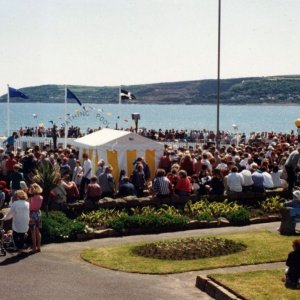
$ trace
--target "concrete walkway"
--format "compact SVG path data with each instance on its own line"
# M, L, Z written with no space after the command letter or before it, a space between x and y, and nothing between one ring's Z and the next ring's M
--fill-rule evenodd
M152 241L162 239L205 235L212 234L232 233L267 230L275 232L280 223L276 222L239 227L228 227L157 234L109 238L80 242L44 245L41 253L30 255L24 258L18 258L10 254L5 257L0 257L0 299L81 299L132 299L143 299L147 300L166 299L212 299L195 287L196 276L202 274L231 272L275 268L284 268L284 263L269 264L218 269L206 271L198 271L168 275L152 275L134 274L109 270L97 267L82 261L79 256L80 252L89 247L97 247L144 241Z

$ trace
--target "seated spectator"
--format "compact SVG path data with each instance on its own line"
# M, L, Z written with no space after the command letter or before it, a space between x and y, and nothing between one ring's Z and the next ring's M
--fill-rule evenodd
M95 176L94 175L91 179L90 183L87 186L87 188L85 200L89 200L93 202L95 202L99 200L101 196L102 191L100 186L97 182L97 177Z
M258 167L256 163L252 163L251 166L252 173L253 187L253 191L256 192L263 192L265 191L264 184L264 178L260 170L258 170Z
M166 177L166 173L164 169L157 169L155 178L153 180L153 186L152 184L153 192L154 196L158 198L166 198L170 196L172 191L172 186L170 180Z
M286 261L286 265L288 268L286 272L286 278L285 283L286 287L291 288L300 288L299 279L300 281L300 239L295 239L293 242L293 251L288 254L288 257Z
M241 165L241 170L240 174L242 175L244 180L243 187L243 191L251 191L253 187L253 183L251 171L247 170L245 165L243 165L242 167Z
M230 173L227 176L227 182L228 190L231 192L242 192L243 188L244 181L243 176L239 173L238 172L238 168L235 166L233 166Z
M194 195L198 195L200 187L199 177L195 174L194 175L193 174L191 178L192 188L192 194Z
M274 185L271 174L269 173L265 167L262 167L261 170L263 178L263 185L265 189L273 189L274 187Z
M220 170L218 169L214 169L213 171L211 180L209 182L209 194L212 195L223 195L224 193L224 186L223 177Z
M0 211L3 207L5 202L5 198L4 187L3 185L0 185Z
M283 179L281 179L282 173L283 175L283 170L279 170L279 168L277 164L273 165L270 165L270 174L271 174L274 186L274 188L287 187L287 182Z
M123 176L122 179L121 184L119 184L119 193L118 191L117 197L123 197L132 196L136 196L136 190L133 184L129 181L129 177L127 176Z
M179 173L178 181L175 187L175 193L179 195L180 196L190 196L192 189L192 185L190 180L187 175L187 172L184 170L180 170Z
M119 187L126 182L123 181L125 180L123 179L128 176L126 176L126 171L122 169L120 172L119 177Z
M70 175L66 175L63 180L62 183L66 191L67 195L67 202L71 203L79 199L79 191L77 186L75 182L70 180Z

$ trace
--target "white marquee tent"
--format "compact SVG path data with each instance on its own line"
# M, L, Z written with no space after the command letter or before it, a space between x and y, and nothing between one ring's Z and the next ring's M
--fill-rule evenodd
M105 128L80 138L73 141L73 145L79 149L79 155L81 158L83 153L87 153L92 161L94 168L93 172L95 173L98 161L102 159L113 167L113 175L116 181L118 179L120 170L124 169L129 177L133 170L133 163L137 157L144 157L150 168L151 173L151 177L153 177L159 162L159 160L163 154L164 148L163 144L128 131L124 131Z

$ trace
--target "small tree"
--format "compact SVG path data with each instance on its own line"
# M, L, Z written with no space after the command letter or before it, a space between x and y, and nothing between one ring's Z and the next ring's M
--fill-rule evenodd
M61 182L61 177L59 167L56 165L53 166L51 163L46 161L46 162L41 163L38 167L34 172L32 176L32 181L38 183L43 189L43 198L44 196L43 207L47 214L49 209L50 195L51 191Z

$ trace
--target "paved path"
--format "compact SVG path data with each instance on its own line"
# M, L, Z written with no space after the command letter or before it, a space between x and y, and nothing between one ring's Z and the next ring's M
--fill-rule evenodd
M196 276L200 274L216 273L232 271L248 271L248 270L284 267L284 263L221 269L206 271L198 271L169 275L151 275L135 274L113 271L97 267L82 261L79 256L80 252L86 248L135 242L140 241L149 241L168 238L183 237L210 234L232 233L265 230L276 231L279 223L273 223L259 224L241 227L230 227L157 234L109 238L80 242L43 245L42 252L20 259L11 254L0 258L0 299L4 300L9 299L81 299L102 299L106 300L141 299L145 300L184 299L212 299L195 287Z

